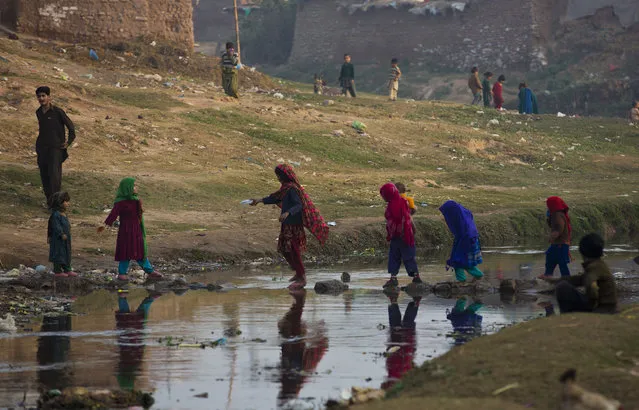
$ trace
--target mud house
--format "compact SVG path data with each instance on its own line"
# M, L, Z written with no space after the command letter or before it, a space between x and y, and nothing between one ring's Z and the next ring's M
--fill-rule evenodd
M73 42L93 42L101 44L147 36L156 39L183 45L185 49L192 49L194 44L193 27L193 9L191 0L0 0L0 18L4 26L24 33L47 38Z

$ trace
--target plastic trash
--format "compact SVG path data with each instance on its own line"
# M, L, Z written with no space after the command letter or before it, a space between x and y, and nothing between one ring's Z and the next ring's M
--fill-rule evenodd
M330 226L336 226L337 224L336 222L330 221L332 222L328 222L327 225Z
M556 116L561 118L566 117L566 114L562 113L563 112L559 112L556 114L558 115Z
M248 205L252 204L253 200L251 199L245 199L247 200L243 200L239 203L242 205Z
M43 265L37 265L35 268L36 273L40 274L47 273L48 269Z
M243 65L240 63L239 62L236 66L237 71L238 70L242 69Z
M99 59L97 52L94 49L90 49L89 54L90 58L95 61L98 61Z
M363 131L366 129L366 125L360 121L355 120L352 124L352 128L356 129L358 131Z

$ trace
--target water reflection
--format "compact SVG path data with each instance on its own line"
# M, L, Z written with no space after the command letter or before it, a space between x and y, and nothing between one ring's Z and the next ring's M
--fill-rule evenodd
M389 329L389 340L386 351L386 360L387 380L380 386L384 389L388 389L397 383L403 376L406 373L414 367L414 360L416 348L416 318L418 313L421 297L413 297L413 301L409 302L404 313L403 318L398 303L398 299L399 293L388 293L389 303L388 307Z
M281 387L278 396L278 408L286 405L288 401L297 397L307 379L315 370L328 349L328 338L326 334L325 323L321 321L309 326L302 319L306 298L306 290L290 292L294 300L290 309L278 323L279 334L284 339L281 345L280 378Z
M454 345L461 345L471 340L476 337L481 335L482 331L482 323L483 317L477 313L483 306L482 300L476 299L469 303L468 297L464 296L457 299L452 309L447 311L447 318L451 323L454 331L448 336L454 338Z
M127 291L118 291L118 309L115 314L116 329L120 332L117 339L118 351L118 362L116 368L116 378L121 389L130 391L135 389L135 382L143 362L145 347L145 329L150 309L153 302L162 295L159 293L151 293L143 299L135 311L131 311L129 304Z
M38 338L37 345L37 361L39 365L37 375L38 383L43 390L58 389L63 389L74 385L72 366L68 361L71 344L71 337L64 333L72 331L72 323L71 316L67 315L50 317L44 317L41 328L43 335Z

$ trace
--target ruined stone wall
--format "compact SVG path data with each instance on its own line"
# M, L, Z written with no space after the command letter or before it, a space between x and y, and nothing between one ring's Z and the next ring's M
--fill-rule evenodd
M356 61L386 63L393 57L427 68L455 69L465 71L474 65L493 71L504 68L528 70L533 58L532 6L530 1L496 0L478 0L472 3L462 12L450 10L446 15L429 16L410 14L406 8L381 8L350 14L344 9L338 10L334 1L326 0L307 0L300 3L297 17L295 38L289 64L297 66L340 62L345 51L351 53Z
M164 40L183 45L185 49L192 49L193 45L192 0L21 0L18 22L19 31L43 37L73 42L92 42L97 45L146 36L159 40Z

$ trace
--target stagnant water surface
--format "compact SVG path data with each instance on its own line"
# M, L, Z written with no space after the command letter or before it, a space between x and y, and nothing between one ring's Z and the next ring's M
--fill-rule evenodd
M277 268L257 267L225 274L233 288L224 292L190 291L183 294L150 294L143 289L133 290L127 295L100 291L78 298L72 310L82 315L48 318L34 323L32 331L0 336L0 407L16 406L27 392L27 405L35 405L38 390L80 385L92 388L132 388L155 391L156 409L243 409L318 408L325 399L339 396L341 391L352 386L387 387L412 366L444 353L455 346L481 334L492 333L509 324L545 315L544 303L553 300L541 298L525 301L501 300L500 295L487 295L480 300L444 299L429 295L418 303L403 293L392 307L380 288L386 278L383 265L361 265L357 267L340 265L309 271L309 291L292 295L284 289L287 272ZM484 268L489 277L534 277L543 271L543 252L524 248L487 248ZM338 278L344 269L352 274L351 290L339 296L319 296L312 291L313 281ZM607 260L615 272L629 271L635 251L625 246L613 246ZM445 255L421 261L422 275L428 282L448 279L442 267ZM165 338L187 342L226 339L226 344L213 348L169 347ZM220 274L210 273L196 279L204 282L214 281ZM241 335L224 337L225 329L240 329ZM208 392L208 398L194 397ZM571 269L578 271L576 262Z

